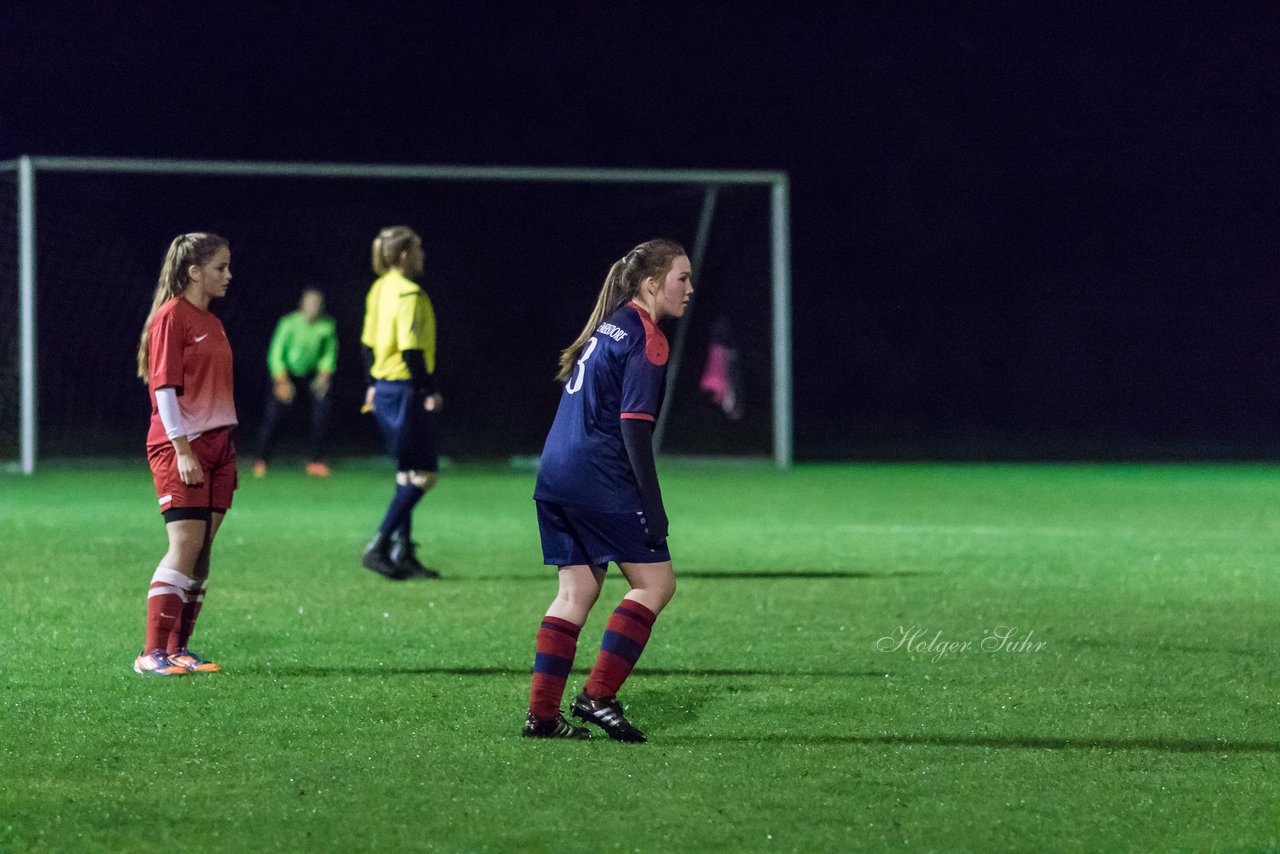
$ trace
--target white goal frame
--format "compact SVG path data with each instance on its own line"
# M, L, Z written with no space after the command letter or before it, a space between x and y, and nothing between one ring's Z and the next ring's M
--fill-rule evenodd
M695 277L708 240L718 189L725 186L761 186L770 188L770 243L772 312L773 458L777 468L786 469L793 463L792 386L790 293L791 289L789 179L784 171L416 165L189 160L173 159L24 156L0 163L0 172L17 172L20 411L20 471L33 474L37 462L36 313L37 273L35 265L37 178L39 172L123 173L404 180L538 182L617 184L681 184L705 190L693 255ZM677 331L668 378L670 386L678 372L684 324ZM656 429L655 446L661 448L662 422Z

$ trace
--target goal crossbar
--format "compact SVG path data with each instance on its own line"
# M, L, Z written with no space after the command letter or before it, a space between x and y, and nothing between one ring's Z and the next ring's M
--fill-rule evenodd
M681 184L712 190L726 186L757 186L770 188L770 239L772 314L773 456L777 468L789 468L792 461L792 398L790 308L791 270L790 266L789 181L786 171L442 165L430 164L363 164L357 163L44 156L23 156L11 161L0 161L0 172L17 172L19 325L20 345L20 467L25 474L34 472L37 454L36 414L35 229L36 177L39 172L82 172L104 174L159 174L260 177L331 178L625 184ZM698 233L705 234L710 225L711 206L705 206Z

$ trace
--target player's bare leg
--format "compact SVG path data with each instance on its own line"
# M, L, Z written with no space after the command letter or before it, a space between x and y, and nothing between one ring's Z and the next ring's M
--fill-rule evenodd
M653 612L655 616L661 612L674 596L676 589L676 579L672 562L666 562L648 564L624 563L620 564L622 572L632 589L624 598L638 602Z
M192 577L199 582L206 582L209 576L211 553L213 541L225 517L224 513L212 512L206 537L202 535L202 546L193 566Z
M220 672L220 664L205 659L190 650L188 643L205 599L209 574L213 541L225 517L224 513L213 512L205 529L202 548L196 559L181 618L168 643L168 656L171 661L184 667L191 673L205 673Z
M170 661L168 655L171 639L180 626L191 590L195 585L194 577L201 552L208 536L209 523L201 519L179 519L166 522L168 548L153 576L148 590L146 636L142 652L134 661L134 672L147 676L175 676L189 672L183 665Z
M600 726L610 738L623 742L642 743L646 741L645 734L629 722L617 697L617 692L629 675L647 643L654 620L674 595L676 585L672 562L650 564L620 563L621 570L632 588L610 617L602 642L600 654L583 690L574 700L571 707L573 715L584 721Z
M559 618L580 626L584 624L602 589L605 575L605 566L576 565L559 568L558 575L559 588L555 598L546 612L546 616Z
M175 570L191 578L195 577L197 563L204 547L209 523L201 519L183 519L169 522L165 525L168 538L168 549L161 561L161 566Z

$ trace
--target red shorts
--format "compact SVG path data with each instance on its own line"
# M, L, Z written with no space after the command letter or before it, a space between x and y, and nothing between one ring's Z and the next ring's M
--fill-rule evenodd
M207 509L224 514L231 506L233 493L237 486L236 451L230 426L205 432L189 443L200 463L203 473L203 484L197 487L187 486L180 478L176 462L176 452L170 442L148 446L147 452L161 511L179 508Z

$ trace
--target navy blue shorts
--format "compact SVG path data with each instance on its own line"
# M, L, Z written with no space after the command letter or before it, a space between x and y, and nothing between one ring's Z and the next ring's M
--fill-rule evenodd
M407 381L377 380L375 386L374 406L373 410L387 454L396 462L397 471L411 471L438 472L438 458L436 441L435 414L426 412L424 408L425 392L415 388Z
M659 563L671 560L666 543L654 549L646 544L646 520L640 511L618 513L594 511L536 499L538 521L545 564L555 566L588 565L597 566L609 563Z

